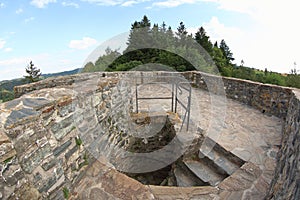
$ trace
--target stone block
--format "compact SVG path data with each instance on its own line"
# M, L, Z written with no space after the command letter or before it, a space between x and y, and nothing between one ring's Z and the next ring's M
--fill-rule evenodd
M35 110L38 110L44 107L48 106L52 104L52 102L47 99L43 98L39 98L39 97L37 98L23 98L22 101L24 106L29 107L30 107Z
M75 152L79 150L79 148L77 145L75 146L66 153L65 156L66 160L70 160L69 159Z
M31 200L37 200L41 198L41 195L35 187L29 183L25 183L16 189L16 190L10 198L11 200L14 199Z
M72 141L70 140L66 141L68 142L63 143L63 144L58 146L58 147L53 150L53 155L57 157L58 156L62 153L71 145Z
M27 148L31 146L42 142L43 143L47 142L46 138L42 139L46 134L46 130L41 127L35 127L32 129L30 129L23 132L15 141L15 148L17 152L21 154L27 150Z
M48 160L41 165L42 168L46 171L47 171L55 166L57 163L58 162L56 158L52 158Z
M0 130L0 145L2 145L4 143L9 143L10 141L10 140L6 134Z
M11 158L17 154L17 153L12 144L13 143L4 143L0 145L0 163L4 162L8 159Z
M23 169L26 173L30 173L39 165L40 165L43 160L52 154L52 152L49 144L47 144L42 147L34 150L32 151L34 152L26 153L25 151L25 154L21 160L21 165Z
M4 177L6 182L9 185L7 186L12 186L16 184L20 180L24 177L24 173L20 166L21 165L15 164L9 164L4 170L2 173L3 177Z
M18 110L13 110L7 118L5 125L5 127L9 128L11 127L15 124L26 119L33 119L33 118L38 116L39 112L35 111L34 109L26 108L22 108Z
M55 123L51 128L51 130L57 140L61 140L62 138L73 130L75 126L73 125L74 123L73 115L71 115L66 118L60 121Z

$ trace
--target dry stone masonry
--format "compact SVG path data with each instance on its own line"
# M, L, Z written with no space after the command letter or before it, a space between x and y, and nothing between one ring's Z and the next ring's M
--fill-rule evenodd
M198 72L185 72L180 74L191 82L192 86L199 91L208 90L213 93L219 94L218 88L210 87L216 83L222 82L226 96L234 102L239 102L264 116L271 116L284 122L282 129L282 140L275 144L269 144L264 148L270 158L260 164L257 160L249 158L246 151L236 152L220 142L209 152L195 147L204 140L203 135L199 136L190 149L177 161L166 168L166 174L158 184L145 179L148 175L140 176L132 174L125 175L116 170L111 164L121 162L110 158L120 159L123 152L114 149L112 145L132 151L147 152L149 146L154 149L159 148L153 144L165 145L165 141L157 142L160 137L153 137L147 146L143 139L136 139L129 136L126 116L133 116L132 88L124 82L119 81L125 77L127 73L102 73L80 74L43 80L36 83L15 87L16 99L0 104L0 199L105 199L219 199L294 199L300 199L300 164L300 135L299 130L300 124L300 92L295 89L263 84L231 78L219 77ZM178 129L174 116L168 115L166 129L171 130L172 134ZM179 74L169 72L151 72L153 77L166 75ZM135 122L146 123L147 117L136 116ZM266 131L264 137L268 138L273 134ZM110 152L109 158L102 154L103 151ZM206 169L209 162L215 168ZM205 176L208 170L213 170L210 176ZM141 163L129 163L131 167ZM161 139L169 136L161 134ZM203 130L197 129L199 135Z

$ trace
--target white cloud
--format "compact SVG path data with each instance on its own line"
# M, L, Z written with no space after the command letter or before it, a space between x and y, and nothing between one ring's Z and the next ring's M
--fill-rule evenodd
M29 17L31 18L27 18L23 21L26 23L30 23L28 22L32 21L36 19L33 17Z
M35 6L39 8L45 8L47 4L48 5L50 3L56 3L56 0L32 0L30 3Z
M5 6L5 4L4 3L0 3L0 8L4 8Z
M152 5L152 7L175 7L185 4L190 4L195 3L198 1L196 0L168 0L164 1L154 2Z
M121 6L126 7L128 7L138 3L138 1L131 0L133 1L127 1L121 4Z
M6 41L0 38L0 48L1 50L4 46L6 42Z
M213 1L218 3L220 9L248 14L254 21L254 25L240 40L236 39L235 42L238 49L240 54L246 57L245 62L245 66L249 60L249 64L255 67L265 68L266 67L275 71L288 72L293 65L293 62L300 62L300 57L298 52L298 48L300 45L299 34L300 36L300 30L297 26L300 15L298 1L294 0L284 1L278 1L266 0L262 1L256 0L241 0L237 1L231 0L205 0L208 1Z
M294 62L299 62L300 58L298 52L298 48L300 45L300 41L298 38L300 32L296 30L294 31L287 31L291 29L282 29L278 27L274 29L270 26L262 27L259 25L252 29L245 30L235 27L231 27L224 24L216 17L212 17L209 21L202 24L211 40L213 43L217 40L219 44L221 39L224 39L232 52L235 59L234 63L239 64L243 58L246 66L262 69L266 68L273 71L288 73L292 67ZM194 33L199 29L197 28L192 28L187 31Z
M81 0L81 1L90 3L94 3L98 5L113 6L122 4L124 1L122 0Z
M25 74L25 68L29 63L32 60L35 65L39 68L41 68L42 73L43 72L43 68L42 67L45 61L46 62L50 62L50 55L48 54L36 54L38 55L34 55L26 56L9 58L4 60L0 60L0 69L1 71L0 76L0 80L8 80L14 78L22 78Z
M268 0L237 0L239 1L233 0L199 0L205 2L211 2L217 4L219 9L247 14L257 21L265 25L273 25L286 22L291 22L289 21L295 22L299 19L300 15L299 8L298 4L299 4L297 0L280 1Z
M62 4L61 2L62 6L67 7L72 7L79 8L79 5L77 3L69 2L62 2Z
M17 14L21 14L23 11L23 9L21 8L18 9L14 12Z
M151 0L81 0L82 2L86 2L91 3L102 6L121 6L126 7L145 2L149 1Z
M6 42L5 40L0 38L0 48L1 50L4 46Z
M11 48L5 48L4 51L6 52L10 52L14 50Z
M212 41L212 42L217 41L219 41L223 39L230 41L236 40L237 39L243 34L241 30L238 28L234 27L230 27L226 26L220 22L218 18L214 16L215 17L212 17L210 21L206 23L203 23L203 27L204 27L208 35L211 37Z
M0 80L8 80L10 79L19 77L19 78L23 77L25 71L26 63L29 63L30 59L29 61L28 58L22 57L14 57L16 58L12 58L4 60L0 60L0 69L1 71L0 76Z
M86 49L97 44L97 40L96 40L92 38L87 37L83 37L83 39L79 40L71 40L69 44L69 48L81 50Z

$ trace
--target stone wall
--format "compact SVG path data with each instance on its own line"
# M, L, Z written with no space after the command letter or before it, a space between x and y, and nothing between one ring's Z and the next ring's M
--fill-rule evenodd
M284 125L283 134L282 145L280 150L278 154L277 163L275 174L274 178L273 178L267 199L300 199L300 128L300 95L299 91L294 91L294 95L290 101L290 104L286 120Z
M234 99L240 102L248 105L257 109L263 113L276 116L280 118L284 118L286 116L289 105L289 101L292 96L292 92L291 88L284 87L273 85L264 84L250 81L233 78L223 77L216 76L198 72L186 72L185 75L188 80L191 80L194 85L199 88L207 90L208 82L210 86L209 91L211 92L215 92L223 94L222 91L215 91L221 89L212 87L214 85L223 85L225 93L228 98Z
M85 121L93 122L99 122L104 128L100 134L115 129L115 134L109 135L109 140L119 145L126 145L126 133L122 133L123 114L110 112L122 104L121 97L129 92L116 86L119 80L125 73L95 73L93 74L81 74L63 77L47 79L40 82L14 88L16 96L20 98L1 104L0 123L0 195L5 199L9 197L15 198L21 195L23 198L34 199L34 197L47 196L53 199L63 199L63 191L67 192L73 184L79 179L87 164L91 162L91 156L83 145L81 140L92 141L98 136L97 127L91 126L91 123L84 124ZM213 76L197 72L186 72L182 74L196 87L207 90L209 84L209 91L218 94L223 93L219 88L210 87L216 83L223 85L226 96L253 107L264 113L286 119L283 129L283 140L278 156L276 172L266 199L299 199L300 188L299 171L299 144L300 96L298 92L289 88L269 85L231 78ZM74 104L78 100L74 96L74 87L77 83L76 92L85 91L86 103L95 107L97 119L93 118L94 114L86 111L84 116L77 115L80 131L76 128L74 120ZM96 86L85 82L98 78L102 79ZM85 138L81 133L85 130L94 133ZM172 73L158 72L152 75L169 75Z
M93 161L93 156L84 145L83 140L88 141L83 137L81 128L87 129L92 127L79 127L80 120L87 120L89 112L85 111L85 116L80 115L75 109L80 108L79 104L92 106L97 113L91 113L99 117L95 119L100 122L108 118L110 112L115 106L121 102L120 98L124 96L129 91L120 91L116 86L119 80L113 77L103 77L98 74L94 75L84 75L70 76L65 79L67 86L40 89L24 95L18 98L0 105L1 112L0 117L0 199L15 199L19 198L24 199L35 199L48 197L51 199L64 199L64 195L71 191L72 187L77 180L79 180L86 167ZM50 79L49 83L56 83L48 85L44 81L41 87L58 86L58 82L63 86L64 82L62 77L57 80ZM34 90L38 84L35 83L28 86L16 88L19 91L25 91ZM92 82L84 81L86 80L93 80Z

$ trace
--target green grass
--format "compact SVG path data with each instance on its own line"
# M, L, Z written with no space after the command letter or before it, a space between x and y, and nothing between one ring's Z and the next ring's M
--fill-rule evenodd
M68 188L66 187L64 187L62 191L63 191L64 197L65 199L69 199L70 195L70 192Z

